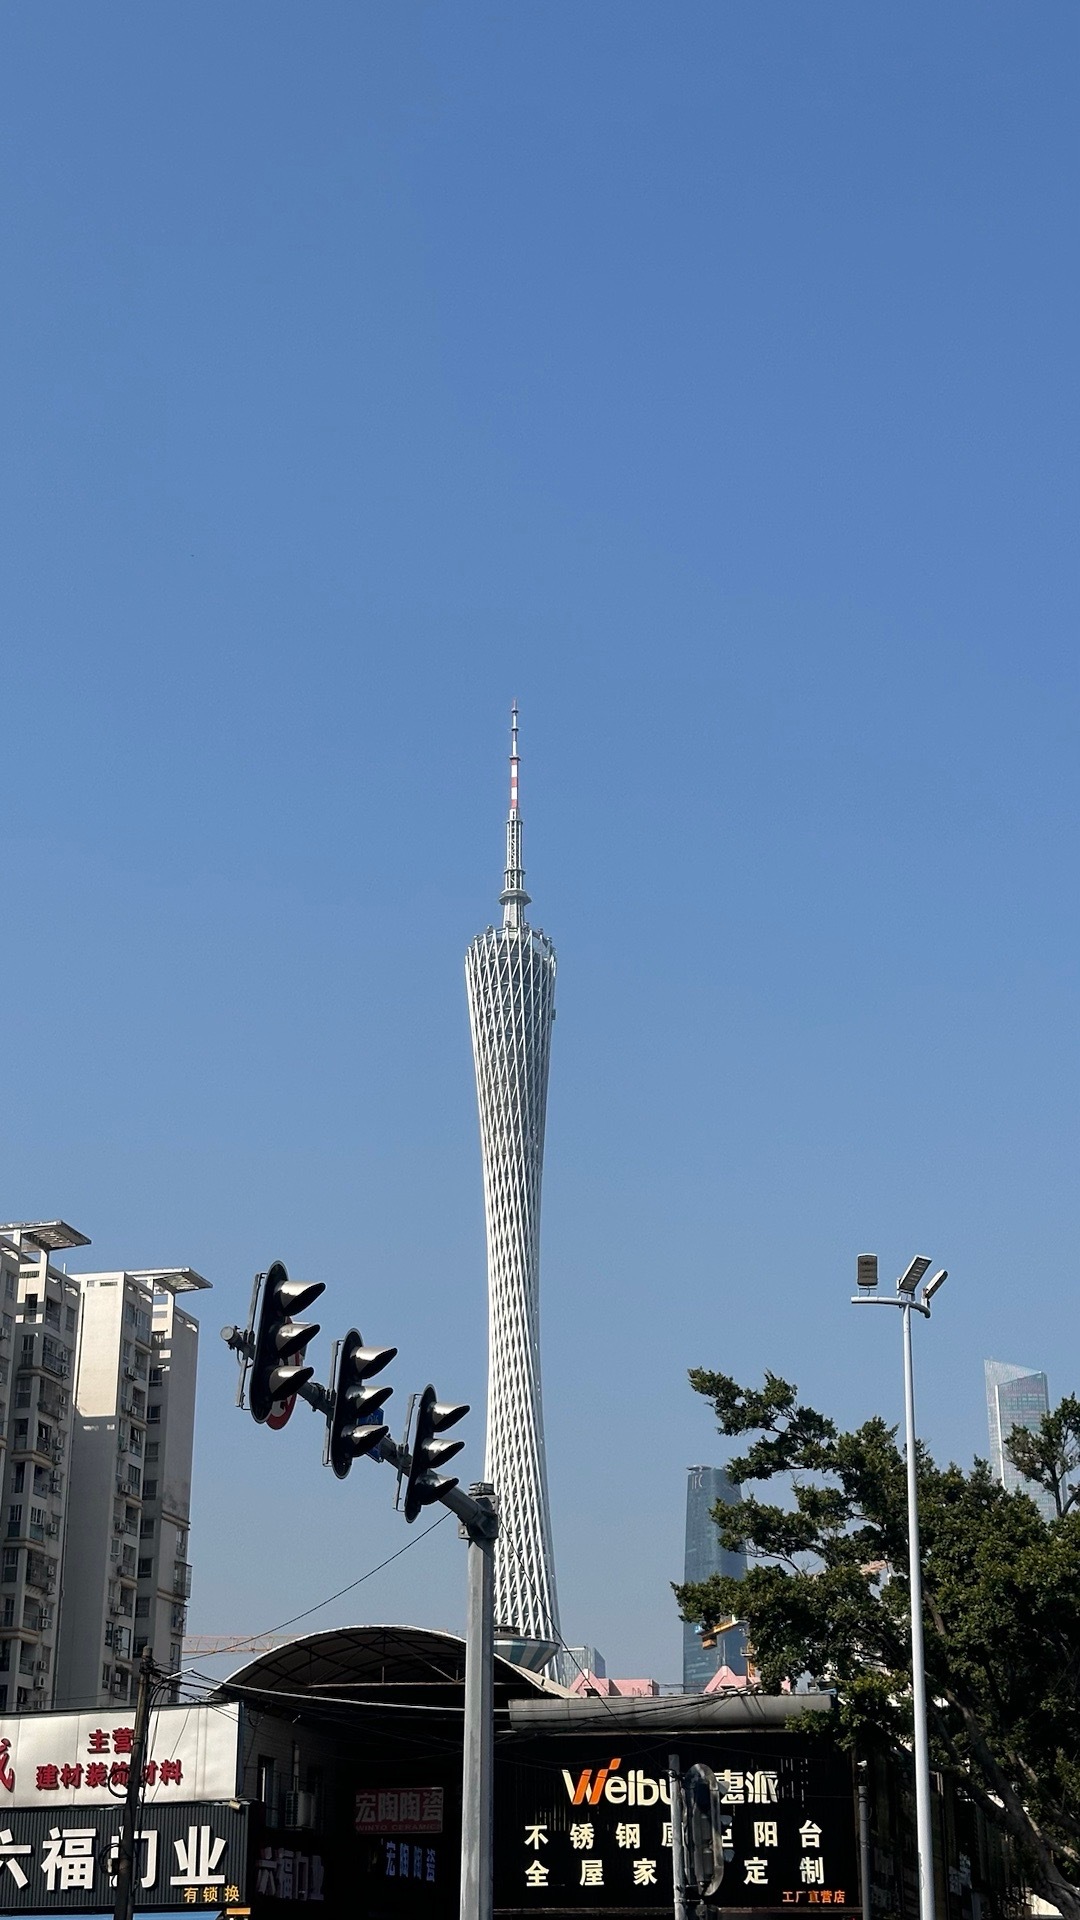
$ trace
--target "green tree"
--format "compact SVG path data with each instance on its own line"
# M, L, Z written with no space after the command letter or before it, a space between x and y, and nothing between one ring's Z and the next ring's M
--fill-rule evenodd
M979 1460L970 1471L939 1466L920 1448L918 1467L932 1765L952 1775L992 1822L1019 1843L1034 1890L1072 1920L1080 1920L1080 1508L1066 1484L1079 1459L1080 1403L1070 1400L1038 1432L1010 1441L1011 1457L1032 1480L1055 1491L1059 1517L1047 1523L1026 1492L1007 1493ZM761 1390L746 1389L724 1374L694 1369L691 1386L712 1401L721 1434L750 1437L746 1451L728 1464L731 1476L745 1489L780 1479L782 1499L771 1505L748 1491L737 1505L714 1510L723 1546L748 1552L749 1569L741 1581L721 1576L674 1588L683 1619L708 1625L732 1616L745 1620L764 1687L771 1691L804 1672L837 1689L841 1739L900 1750L910 1740L911 1710L905 1465L895 1430L876 1418L850 1433L798 1400L797 1388L768 1372Z

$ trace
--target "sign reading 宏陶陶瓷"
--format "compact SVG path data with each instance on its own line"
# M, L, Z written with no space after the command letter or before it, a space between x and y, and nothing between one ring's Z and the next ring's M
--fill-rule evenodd
M107 1809L17 1809L0 1813L0 1913L42 1914L112 1910L116 1891L115 1871L123 1807ZM247 1810L206 1804L143 1807L139 1814L135 1843L135 1881L137 1908L150 1907L158 1911L214 1913L245 1899Z
M672 1817L664 1759L668 1743L631 1734L603 1751L568 1739L563 1762L550 1742L528 1754L519 1747L504 1761L496 1837L497 1907L523 1909L615 1907L670 1910L672 1895ZM790 1907L860 1907L850 1762L791 1734L772 1736L756 1732L723 1740L681 1736L678 1742L682 1768L701 1761L715 1770L724 1814L725 1875L719 1900L724 1909L777 1910Z
M134 1736L134 1712L110 1713L104 1709L94 1713L50 1713L0 1718L0 1827L9 1807L48 1807L115 1806L128 1784ZM233 1798L237 1787L239 1705L232 1703L210 1709L199 1706L162 1707L151 1712L143 1785L143 1804Z

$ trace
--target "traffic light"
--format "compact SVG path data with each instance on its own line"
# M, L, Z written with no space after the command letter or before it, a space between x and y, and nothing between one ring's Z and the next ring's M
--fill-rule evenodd
M469 1413L469 1405L438 1404L434 1388L429 1383L420 1397L403 1508L406 1520L411 1523L417 1518L422 1508L438 1500L458 1483L456 1478L441 1475L437 1470L464 1448L462 1440L445 1441L436 1436Z
M700 1902L714 1900L723 1879L725 1862L723 1847L724 1817L719 1788L714 1771L706 1765L697 1764L690 1767L681 1782L685 1814L686 1858L688 1889Z
M276 1404L286 1400L291 1404L270 1422L282 1426L292 1410L292 1399L298 1388L313 1378L314 1368L296 1363L319 1330L319 1326L295 1321L292 1314L304 1312L325 1290L324 1283L289 1282L286 1267L280 1262L274 1262L263 1281L248 1389L248 1405L253 1416L260 1424L270 1419Z
M359 1332L353 1329L344 1337L339 1354L334 1402L329 1421L329 1461L339 1479L346 1477L354 1460L372 1451L387 1436L388 1428L373 1417L394 1391L390 1386L375 1388L366 1385L367 1378L381 1371L397 1354L397 1347L380 1349L365 1347Z

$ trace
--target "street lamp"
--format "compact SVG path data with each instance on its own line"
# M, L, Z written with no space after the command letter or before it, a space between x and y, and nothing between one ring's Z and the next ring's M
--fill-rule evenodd
M902 1315L904 1367L906 1460L911 1628L911 1647L917 1842L919 1866L920 1920L936 1920L922 1600L921 1561L919 1539L913 1370L911 1335L911 1310L930 1318L929 1302L947 1278L947 1270L941 1269L924 1285L921 1300L916 1296L932 1261L918 1254L897 1281L896 1296L878 1295L877 1255L860 1255L857 1259L858 1294L852 1297L852 1304L880 1304L898 1307Z

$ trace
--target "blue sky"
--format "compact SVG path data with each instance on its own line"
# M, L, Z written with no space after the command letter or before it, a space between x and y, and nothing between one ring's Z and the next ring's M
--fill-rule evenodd
M95 1266L192 1263L208 1276L195 1497L193 1629L245 1633L299 1612L405 1544L385 1472L331 1479L306 1409L276 1441L231 1408L235 1372L215 1330L244 1312L253 1272L275 1258L329 1286L323 1324L399 1345L396 1406L427 1381L474 1404L464 1471L481 1471L485 1317L481 1188L461 961L469 937L498 911L508 703L521 700L527 884L560 956L544 1218L545 1387L563 1629L625 1671L675 1678L684 1467L723 1456L685 1368L784 1372L845 1420L900 1412L899 1332L848 1307L856 1251L877 1247L887 1268L924 1249L954 1275L918 1345L922 1425L936 1450L965 1459L984 1444L983 1357L1047 1367L1054 1393L1076 1389L1077 264L1077 14L1073 5L562 4L74 5L4 11L0 506L3 522L5 1218L65 1216L92 1236ZM461 1623L462 1553L449 1525L317 1619Z

